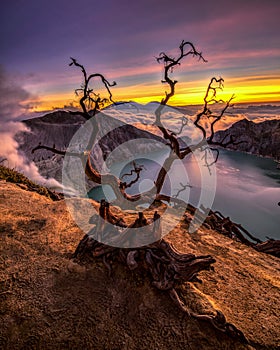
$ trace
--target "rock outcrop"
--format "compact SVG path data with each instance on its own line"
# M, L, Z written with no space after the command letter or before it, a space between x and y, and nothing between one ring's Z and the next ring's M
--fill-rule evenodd
M235 123L229 128L225 130L219 131L215 134L214 141L220 141L224 140L224 144L229 140L231 136L238 142L242 141L243 142L236 145L230 144L228 148L267 157L271 157L275 159L280 160L280 120L269 120L259 123L255 123L245 118Z

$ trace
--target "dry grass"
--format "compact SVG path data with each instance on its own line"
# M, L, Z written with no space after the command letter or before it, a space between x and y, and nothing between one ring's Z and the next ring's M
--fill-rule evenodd
M14 169L12 169L0 164L0 180L2 180L13 183L17 184L20 187L27 190L35 192L48 198L54 199L55 197L51 191L45 187L39 185L35 183L28 178L26 176Z

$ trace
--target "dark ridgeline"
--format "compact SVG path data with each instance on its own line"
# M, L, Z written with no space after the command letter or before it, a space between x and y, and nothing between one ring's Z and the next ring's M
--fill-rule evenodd
M214 139L218 141L224 140L226 142L231 138L229 137L234 137L240 143L236 144L230 144L226 147L233 150L237 150L250 153L257 155L274 158L276 160L280 160L280 120L278 119L263 121L265 122L255 123L245 118L233 124L232 126L225 130L216 131Z

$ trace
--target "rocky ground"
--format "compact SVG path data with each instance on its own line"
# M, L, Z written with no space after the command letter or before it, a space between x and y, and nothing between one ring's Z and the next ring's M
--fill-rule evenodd
M189 308L199 313L213 313L215 308L221 310L229 321L243 332L249 341L250 345L243 344L214 329L210 324L195 320L178 310L168 295L155 289L151 286L149 277L137 271L130 272L125 266L115 266L113 274L110 278L101 261L90 264L81 265L70 258L83 234L72 220L63 201L55 201L4 181L0 181L0 325L0 349L135 349L278 349L280 345L279 259L256 251L231 240L213 231L204 229L190 236L187 232L183 223L177 226L166 238L174 244L179 251L199 254L211 254L216 260L215 271L208 271L200 274L201 283L187 283L180 287L178 292Z

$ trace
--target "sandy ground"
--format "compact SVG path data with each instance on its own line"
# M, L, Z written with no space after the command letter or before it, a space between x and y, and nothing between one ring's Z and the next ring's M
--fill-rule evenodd
M172 231L167 237L179 250L198 254L210 254L217 260L214 271L202 272L199 276L203 283L186 283L178 290L188 307L198 312L213 313L215 308L223 311L228 321L236 325L245 334L251 345L244 345L215 330L207 323L194 320L179 311L167 295L154 289L150 284L149 276L144 275L137 271L132 273L122 266L116 266L112 277L108 277L107 271L99 261L89 265L79 265L71 260L71 256L83 234L70 217L65 205L64 201L54 202L40 195L26 191L13 184L0 181L0 349L151 349L276 349L280 347L279 259L257 252L212 231L200 230L196 234L188 235L183 224Z

